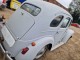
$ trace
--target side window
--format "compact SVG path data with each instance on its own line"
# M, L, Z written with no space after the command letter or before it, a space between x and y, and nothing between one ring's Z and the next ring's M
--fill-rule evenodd
M58 16L55 18L53 20L50 24L50 27L57 27L60 23L62 21L63 17L61 14L60 16Z
M70 19L71 18L67 18L65 19L64 19L62 24L61 27L61 28L65 28L69 25Z

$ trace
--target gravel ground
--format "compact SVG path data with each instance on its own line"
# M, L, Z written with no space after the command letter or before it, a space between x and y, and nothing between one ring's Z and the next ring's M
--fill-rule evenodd
M75 31L75 32L72 38L65 44L51 52L49 51L46 52L43 57L38 60L80 60L80 29L79 28L71 27L70 26L71 29ZM8 18L9 20L9 18L14 11L8 10L10 9L5 9L4 11L0 11L0 14L4 14L6 19L5 22ZM0 51L0 60L8 60L6 59L2 59L4 58L4 54Z
M3 10L0 10L0 15L4 15L6 21L7 20L8 20L10 16L11 16L14 11L13 11L9 9L4 9L6 10L1 11Z

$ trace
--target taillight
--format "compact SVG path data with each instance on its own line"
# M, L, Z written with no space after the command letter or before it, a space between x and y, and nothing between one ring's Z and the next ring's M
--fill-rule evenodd
M25 48L23 48L21 53L24 54L30 49L27 47Z
M6 3L6 0L2 0L4 1L1 3Z

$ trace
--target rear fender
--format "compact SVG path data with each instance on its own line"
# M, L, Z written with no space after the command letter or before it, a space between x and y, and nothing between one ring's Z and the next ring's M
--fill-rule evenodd
M23 55L23 53L22 55L20 50L19 54L15 57L16 59L17 60L33 60L39 51L44 47L49 44L53 44L54 43L54 39L51 37L47 37L40 39L34 42L37 44L34 46L31 45L31 44L28 46L29 50L26 54Z
M74 31L70 29L68 29L65 36L64 35L63 42L66 43L70 37L74 34Z

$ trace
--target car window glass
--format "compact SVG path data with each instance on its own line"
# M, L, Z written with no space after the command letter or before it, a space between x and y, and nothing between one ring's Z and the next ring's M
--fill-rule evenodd
M22 5L21 8L26 11L30 13L31 15L36 16L40 13L41 9L38 7L28 3L26 3Z
M61 14L60 16L58 16L55 18L53 20L50 25L50 27L57 27L60 23L62 21L63 17Z
M68 25L70 21L70 18L65 18L67 19L64 19L62 24L61 27L62 28L66 28Z

